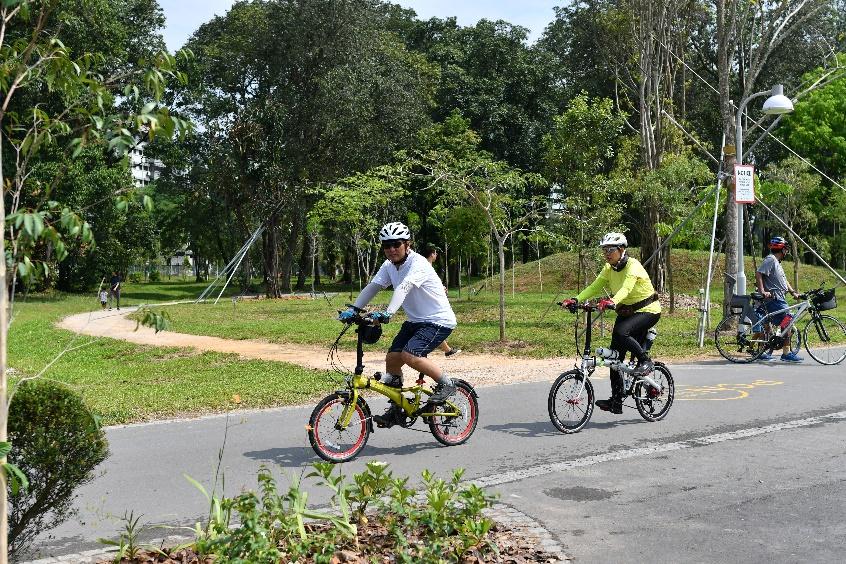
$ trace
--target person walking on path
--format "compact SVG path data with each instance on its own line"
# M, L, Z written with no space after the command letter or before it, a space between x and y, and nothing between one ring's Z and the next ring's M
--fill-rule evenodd
M762 262L755 273L758 291L768 300L764 304L768 313L772 313L788 308L785 294L788 293L795 298L799 296L798 292L792 288L788 282L781 263L790 251L789 245L783 237L773 237L769 243L770 253ZM804 359L791 349L792 329L784 335L784 342L781 360L787 362L800 362ZM785 312L773 316L770 321L775 325L780 324L790 314ZM758 358L761 360L772 360L772 355L768 352Z
M428 260L430 264L434 265L434 262L438 259L439 249L436 245L429 244L424 249L424 257ZM438 349L442 350L447 358L453 357L462 352L462 349L452 348L445 339L438 347ZM444 289L446 293L446 288L444 285Z
M122 278L120 276L117 271L112 271L112 275L110 281L110 298L115 298L116 307L119 312L120 309L120 298ZM111 304L109 304L109 310L112 310Z

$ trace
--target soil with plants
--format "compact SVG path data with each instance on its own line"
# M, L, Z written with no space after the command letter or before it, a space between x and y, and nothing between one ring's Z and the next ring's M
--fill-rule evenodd
M352 563L474 563L491 562L516 564L561 561L561 556L544 550L539 538L526 527L497 523L487 515L496 498L475 484L462 482L463 470L454 471L450 479L442 479L425 470L422 474L422 487L418 490L408 487L408 478L394 476L385 463L369 462L364 471L346 478L334 464L316 462L305 478L332 492L331 506L322 510L308 507L306 494L299 479L293 478L287 490L279 490L271 471L264 466L258 473L258 491L247 491L233 498L218 498L208 494L201 485L195 484L210 501L209 519L205 526L197 525L194 531L195 541L169 550L138 543L138 520L130 516L121 539L104 541L118 549L113 559L100 562L189 564L233 562L254 563L314 563L329 564Z
M494 524L488 534L486 540L492 548L484 552L477 549L469 549L456 560L443 560L465 564L488 563L519 564L561 562L560 558L540 547L537 539L520 528L515 528L500 524ZM408 561L426 562L415 557L413 547L403 556L397 557L398 546L385 527L377 522L358 526L357 548L340 548L330 555L323 555L317 558L309 556L292 558L283 554L277 562L286 563L295 561L302 564L325 562L332 564L343 564L388 563ZM125 564L204 564L220 563L211 556L201 556L192 547L160 550L139 549L134 558L125 557L119 560L101 560L99 564L111 564L118 562ZM308 525L311 532L325 532L330 525ZM425 539L408 539L411 546L425 542Z

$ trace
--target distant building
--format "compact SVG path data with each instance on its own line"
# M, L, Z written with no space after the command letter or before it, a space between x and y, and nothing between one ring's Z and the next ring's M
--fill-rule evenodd
M156 180L161 174L163 170L163 163L158 160L149 158L144 155L144 149L147 143L141 142L131 149L129 154L130 160L130 167L134 185L137 187L145 187L150 183Z

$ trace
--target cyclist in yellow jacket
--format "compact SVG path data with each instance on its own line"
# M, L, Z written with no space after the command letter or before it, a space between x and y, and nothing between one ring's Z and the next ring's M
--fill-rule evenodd
M640 262L627 254L627 238L621 233L608 233L602 239L600 244L607 263L594 281L574 298L564 301L565 306L602 295L606 291L610 291L613 297L600 300L598 306L601 311L613 305L617 313L610 348L617 351L620 359L625 357L626 352L631 352L638 362L634 372L641 374L650 374L654 369L654 364L641 345L648 330L658 322L661 312L661 306L648 274ZM623 383L622 376L615 370L611 370L612 397L607 400L596 401L596 406L603 410L618 414L622 413Z

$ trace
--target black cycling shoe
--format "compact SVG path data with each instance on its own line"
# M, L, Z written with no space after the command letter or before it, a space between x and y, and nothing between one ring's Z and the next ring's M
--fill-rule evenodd
M606 400L598 400L594 403L598 408L604 411L608 411L614 414L622 414L622 401L617 400L613 397Z
M389 428L396 424L400 424L403 412L401 408L395 404L391 403L383 415L374 415L373 418L379 428Z
M633 371L633 375L641 376L648 375L654 371L654 362L650 358L646 358L639 361Z
M451 396L455 393L457 389L454 383L450 380L447 384L442 383L438 383L433 390L432 394L428 399L428 404L437 405L444 404L448 399Z

